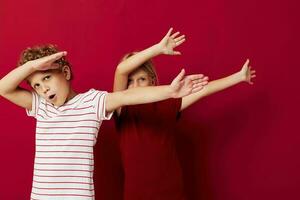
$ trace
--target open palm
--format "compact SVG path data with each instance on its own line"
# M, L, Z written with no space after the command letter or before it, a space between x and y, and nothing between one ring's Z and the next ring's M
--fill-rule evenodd
M176 51L173 49L180 45L185 41L185 35L180 35L180 32L177 32L172 34L173 28L170 28L166 35L164 37L158 44L159 47L161 48L162 54L171 55L180 55L182 54L178 51Z
M185 76L185 70L183 69L172 82L170 86L173 94L173 98L180 98L193 93L200 91L208 82L208 77L207 77L202 74L197 74Z
M250 63L249 59L247 59L242 68L240 72L243 78L243 81L250 83L248 84L253 84L252 79L256 77L256 71L251 69L251 66L248 64Z

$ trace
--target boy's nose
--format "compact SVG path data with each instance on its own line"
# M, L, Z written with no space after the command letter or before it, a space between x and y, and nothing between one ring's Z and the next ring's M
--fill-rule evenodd
M45 86L43 86L43 91L45 94L49 91L49 87Z

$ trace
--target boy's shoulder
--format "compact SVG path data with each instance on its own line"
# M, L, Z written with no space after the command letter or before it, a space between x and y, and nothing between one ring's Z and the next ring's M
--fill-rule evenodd
M90 102L95 100L97 101L99 100L96 100L102 96L106 95L109 92L105 91L99 90L92 88L87 91L79 94L80 98L84 100L85 101L80 101L84 103L86 102Z
M91 95L103 94L107 94L108 92L103 90L93 89L95 88L91 88L85 92L81 93L82 96Z

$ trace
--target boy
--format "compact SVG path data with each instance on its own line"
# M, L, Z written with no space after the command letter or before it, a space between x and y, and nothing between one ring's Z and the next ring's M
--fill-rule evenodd
M207 82L203 80L203 75L196 75L184 76L185 73L183 69L170 85L147 87L130 89L118 92L109 93L92 89L84 93L77 94L71 87L71 82L72 76L70 64L65 58L66 52L59 52L55 46L51 45L46 45L26 49L22 55L18 67L13 70L0 80L0 95L17 105L26 109L29 116L35 117L37 121L36 128L36 147L33 183L31 195L31 199L37 199L41 200L46 199L90 199L94 199L93 170L93 149L102 120L106 120L110 119L113 111L122 106L145 103L163 100L169 98L178 98L201 90ZM18 86L23 80L27 81L33 89L33 93Z

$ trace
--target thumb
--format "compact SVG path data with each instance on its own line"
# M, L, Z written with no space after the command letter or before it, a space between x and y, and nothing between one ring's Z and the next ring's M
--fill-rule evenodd
M173 81L179 82L184 78L185 74L185 69L182 69L178 75L177 75Z
M175 51L174 50L173 55L181 55L181 52L177 51Z
M169 37L170 37L171 34L173 30L172 26L168 31L164 38Z
M248 58L244 64L244 66L248 66L250 61Z

